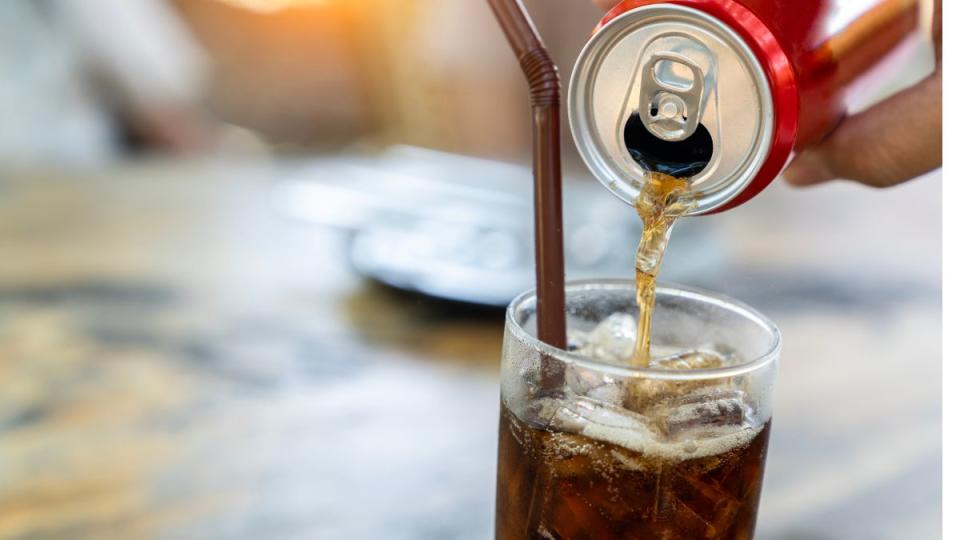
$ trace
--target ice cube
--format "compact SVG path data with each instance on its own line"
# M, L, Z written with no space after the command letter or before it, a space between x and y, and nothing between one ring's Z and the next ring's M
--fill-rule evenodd
M604 375L593 370L579 367L575 365L570 365L566 367L565 378L565 386L571 393L579 395L584 395L591 389L604 384Z
M686 394L668 398L658 403L649 412L661 434L669 440L688 439L695 439L714 436L719 431L748 427L753 423L752 412L746 401L746 397L743 391L729 388L711 388L707 387Z
M609 376L590 369L582 368L575 365L567 366L565 377L565 383L568 393L577 396L586 396L599 401L618 405L622 403L624 396L624 387L623 383Z
M553 412L548 421L548 426L554 430L575 434L581 434L594 439L625 447L633 447L638 439L650 439L654 433L645 417L624 408L583 397L558 401L551 405Z
M581 413L581 407L576 406L578 402L574 401L570 403L558 403L557 406L549 420L548 425L551 429L573 434L581 434L589 420Z
M632 357L636 333L636 320L630 315L616 312L599 323L589 332L575 330L570 333L569 348L582 355L597 361L620 364L626 362ZM565 383L569 393L619 405L623 402L624 394L623 384L610 377L589 369L580 368L573 365L568 367L565 376Z
M715 387L725 384L714 381L684 381L649 379L643 379L632 382L625 392L624 402L629 409L639 412L645 412L645 409L673 396L685 396L704 388ZM693 350L653 359L650 366L659 369L683 370L696 369L711 369L721 367L729 363L729 357L712 351L704 350Z
M726 364L726 359L724 355L712 351L695 350L675 354L665 357L653 359L650 366L661 369L674 369L678 370L695 369L709 369L721 367Z
M567 349L571 351L577 352L584 348L588 344L589 332L577 329L569 329L567 337Z
M625 385L621 382L612 380L596 386L588 390L585 395L590 398L594 399L601 402L613 405L622 405L625 397Z
M582 337L583 343L577 352L598 361L620 363L631 359L636 339L636 321L633 316L623 313L615 313L602 321L591 331L587 335Z

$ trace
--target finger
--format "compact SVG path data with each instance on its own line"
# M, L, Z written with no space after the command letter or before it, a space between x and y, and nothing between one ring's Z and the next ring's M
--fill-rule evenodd
M941 72L938 71L920 83L889 98L858 114L845 119L823 143L807 150L797 158L785 172L784 177L789 183L800 186L816 184L836 178L848 179L876 187L887 187L903 182L939 167L942 159Z
M821 158L821 153L811 149L802 153L793 160L783 174L783 179L789 184L800 187L814 185L833 179L833 174L829 169Z

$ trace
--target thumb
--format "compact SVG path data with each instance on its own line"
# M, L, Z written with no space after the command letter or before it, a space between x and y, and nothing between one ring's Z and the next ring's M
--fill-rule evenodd
M803 187L818 184L833 179L835 175L824 161L823 157L818 153L816 149L810 149L801 154L793 160L783 174L783 179L794 186Z
M876 187L889 187L913 178L940 166L942 158L941 71L939 70L923 81L877 104L863 112L845 119L821 144L807 150L796 159L784 173L785 181L798 186L812 185L836 178L845 178Z

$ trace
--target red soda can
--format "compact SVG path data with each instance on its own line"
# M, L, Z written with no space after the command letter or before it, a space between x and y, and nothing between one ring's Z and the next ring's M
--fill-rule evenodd
M576 145L591 172L616 195L632 205L648 171L659 171L689 178L698 200L692 214L710 214L733 208L758 195L783 169L795 152L822 139L844 115L844 89L918 27L920 0L862 0L859 16L832 33L827 23L838 9L828 0L625 0L607 13L580 54L571 77L568 112Z

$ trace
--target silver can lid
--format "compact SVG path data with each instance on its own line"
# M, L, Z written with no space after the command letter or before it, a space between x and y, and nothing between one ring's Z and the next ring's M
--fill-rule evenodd
M654 4L627 11L601 27L585 46L574 67L569 92L569 116L575 143L588 168L610 191L629 204L633 204L650 169L689 177L698 204L691 214L709 213L735 198L751 182L766 159L773 137L774 117L771 90L759 61L746 43L727 25L700 10L672 4Z

